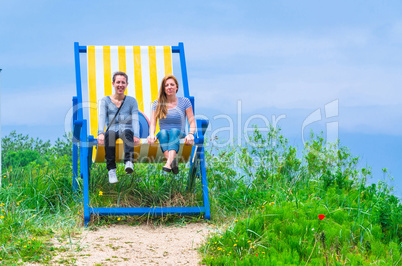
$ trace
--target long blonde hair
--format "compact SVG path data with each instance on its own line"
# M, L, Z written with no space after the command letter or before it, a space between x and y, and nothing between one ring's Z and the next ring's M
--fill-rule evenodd
M165 84L168 79L173 79L176 84L178 90L179 86L177 79L172 75L168 75L164 77L161 83L158 96L158 101L155 113L157 119L162 119L166 118L168 112L167 103L167 96L165 90Z

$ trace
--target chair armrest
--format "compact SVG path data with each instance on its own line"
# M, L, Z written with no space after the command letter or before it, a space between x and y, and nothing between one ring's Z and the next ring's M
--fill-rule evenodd
M82 126L84 122L83 120L76 120L74 121L73 122L73 142L79 142L80 140L80 134Z
M197 134L196 134L194 142L197 144L203 144L204 142L204 136L209 124L209 120L203 119L198 119L196 120L197 130Z
M97 139L96 139L91 135L89 135L88 139L88 143L90 147L95 146L97 146Z

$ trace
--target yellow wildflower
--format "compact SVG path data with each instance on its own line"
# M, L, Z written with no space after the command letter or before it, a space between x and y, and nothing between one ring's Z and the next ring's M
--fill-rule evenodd
M120 218L116 219L119 221L122 219Z
M237 218L236 220L235 218L235 222L238 222Z
M234 247L238 245L236 244L233 245Z
M1 216L0 218L3 219L4 219L4 216Z
M102 196L103 194L103 192L101 191L99 191L99 196Z

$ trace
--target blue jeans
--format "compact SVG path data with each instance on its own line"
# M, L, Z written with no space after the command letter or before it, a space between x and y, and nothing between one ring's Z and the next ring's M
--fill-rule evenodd
M156 136L159 141L162 152L173 150L175 150L177 154L178 153L180 146L180 138L184 138L185 134L178 129L174 128L168 131L166 130L160 130L158 134Z

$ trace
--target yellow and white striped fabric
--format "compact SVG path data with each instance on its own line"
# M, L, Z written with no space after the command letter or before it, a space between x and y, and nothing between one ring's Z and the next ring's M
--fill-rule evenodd
M128 86L126 90L126 94L137 99L139 110L145 114L148 119L150 119L151 113L152 102L157 99L160 84L164 76L169 74L173 74L172 51L171 46L87 46L88 99L90 107L89 110L89 134L97 138L98 124L98 109L101 99L105 96L114 94L114 90L112 86L112 77L114 72L121 71L125 72L128 76ZM164 157L158 145L148 145L146 140L142 139L140 146L134 148L134 159L139 162L149 162L156 161L161 162ZM191 153L192 146L181 143L181 147L178 156L181 161L187 161ZM93 156L93 162L104 162L104 147L94 147ZM123 161L123 149L122 142L118 139L116 151L116 161ZM156 132L159 132L159 125L157 125Z

